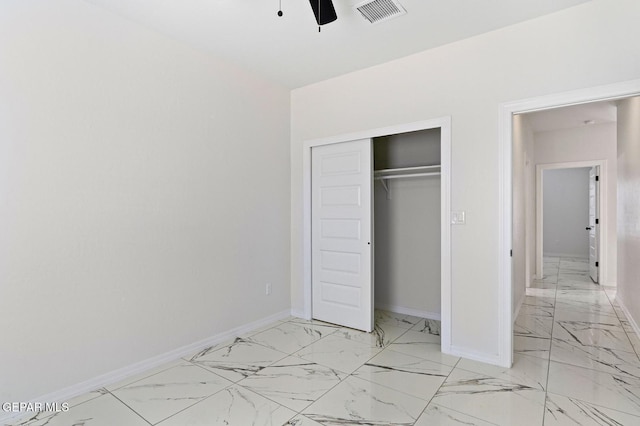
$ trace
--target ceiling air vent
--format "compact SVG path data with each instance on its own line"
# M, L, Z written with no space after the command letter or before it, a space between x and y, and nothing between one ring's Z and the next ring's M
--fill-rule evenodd
M355 7L366 20L373 24L382 22L403 15L407 13L403 6L396 0L368 0L366 1L355 6Z

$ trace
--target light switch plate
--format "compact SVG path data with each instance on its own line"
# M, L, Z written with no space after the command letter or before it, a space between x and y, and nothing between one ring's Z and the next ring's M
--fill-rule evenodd
M465 224L466 222L465 215L465 211L452 211L451 214L451 224L454 225L458 225Z

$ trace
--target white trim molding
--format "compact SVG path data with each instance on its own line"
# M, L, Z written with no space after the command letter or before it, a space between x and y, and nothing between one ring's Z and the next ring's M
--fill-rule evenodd
M436 320L441 320L441 314L432 312L395 305L377 304L374 306L378 309L390 312L422 318Z
M512 284L510 251L512 247L512 196L512 179L513 115L523 113L600 101L620 99L640 95L640 80L632 80L624 82L588 88L533 98L504 103L499 106L499 201L500 205L498 213L499 233L498 251L499 283L499 340L498 357L500 365L510 368L513 358L513 336L511 304Z
M310 320L312 316L311 276L311 151L313 147L361 139L378 137L430 129L440 128L441 134L441 322L441 349L444 353L453 354L451 346L451 232L449 219L451 210L450 202L451 158L451 117L448 116L434 119L338 135L330 137L305 141L303 145L303 260L303 274L302 291L304 299L304 313L302 317Z

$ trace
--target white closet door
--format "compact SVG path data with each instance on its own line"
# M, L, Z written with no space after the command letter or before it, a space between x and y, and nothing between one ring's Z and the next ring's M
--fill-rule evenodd
M312 317L316 319L369 332L373 330L372 221L372 139L359 140L316 147L312 148Z
M599 173L599 166L595 166L591 168L589 175L589 226L586 228L589 232L589 271L591 279L597 284L599 280L599 267L595 265L599 262L599 255L598 251L599 247L599 231L600 225L595 222L599 216L599 190L598 186L599 182L595 180Z

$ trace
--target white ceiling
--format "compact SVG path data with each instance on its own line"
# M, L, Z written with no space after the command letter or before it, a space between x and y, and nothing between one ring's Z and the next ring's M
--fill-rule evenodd
M360 0L333 0L339 20L322 27L319 34L310 3L306 0L85 0L193 46L226 58L291 88L298 87L385 62L458 40L547 14L585 2L590 0L399 0L409 13L395 19L374 25L367 23L353 8ZM284 17L277 16L280 1Z
M525 114L527 121L534 132L557 130L574 128L592 124L599 124L617 122L617 109L615 101L602 101L541 111ZM593 121L593 123L585 123L588 121Z

